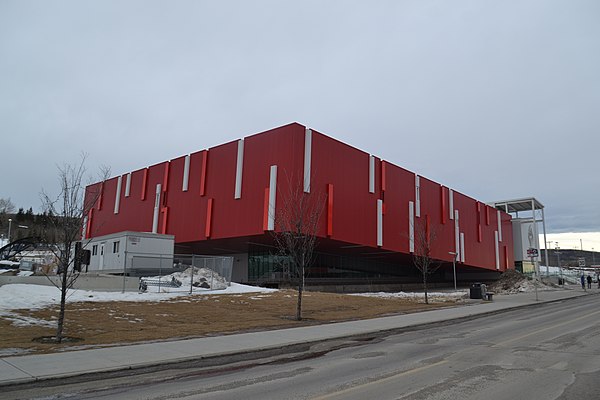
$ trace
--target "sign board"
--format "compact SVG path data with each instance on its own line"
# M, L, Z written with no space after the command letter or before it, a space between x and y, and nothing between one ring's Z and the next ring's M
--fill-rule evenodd
M529 248L528 247L527 252L528 257L538 257L538 249L536 248Z
M533 258L538 259L539 255L540 244L538 235L536 234L537 230L535 224L529 219L513 219L512 232L513 230L513 241L515 261L531 261L532 255L527 251L530 249L534 249L539 250L537 254L533 255Z
M585 258L578 258L578 263L579 267L584 267L586 266L586 262Z

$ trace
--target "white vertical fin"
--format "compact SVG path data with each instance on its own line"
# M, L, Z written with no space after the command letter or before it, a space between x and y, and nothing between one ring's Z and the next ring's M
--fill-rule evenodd
M415 214L416 218L421 216L420 197L420 176L415 174Z
M243 162L244 152L244 139L240 139L238 142L238 146L237 159L236 169L235 190L234 199L241 199L242 183Z
M310 193L311 187L311 170L312 148L312 131L310 128L306 128L305 133L304 163L304 193Z
M120 203L120 198L122 183L122 176L119 176L117 180L117 186L115 198L114 210L114 214L118 214L119 213Z
M499 236L498 231L494 231L495 243L495 266L498 271L500 268L500 264L499 245Z
M127 174L125 189L125 197L129 197L130 196L131 180L131 172Z
M152 229L152 233L157 233L158 229L159 214L160 208L160 203L161 191L162 185L157 183L156 188L155 201L153 218Z
M497 210L498 231L498 233L499 242L502 242L502 226L501 215L501 211L499 210Z
M268 212L268 220L267 229L272 232L275 228L276 199L277 183L277 165L272 165L270 168L269 193Z
M184 165L183 178L182 191L186 192L187 191L188 191L189 180L190 164L190 155L186 155Z

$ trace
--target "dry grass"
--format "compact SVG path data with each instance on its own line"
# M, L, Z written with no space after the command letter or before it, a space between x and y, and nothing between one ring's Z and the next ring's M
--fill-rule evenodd
M287 290L264 294L210 295L178 298L170 301L156 302L84 302L67 304L65 335L84 339L78 343L48 344L38 343L32 340L41 336L54 336L55 327L33 326L15 326L8 318L0 317L0 354L44 353L110 345L216 335L335 322L414 312L453 305L447 302L427 305L404 299L387 299L314 292L305 293L303 304L304 321L295 321L296 291ZM58 307L39 310L18 310L14 312L22 316L52 322L56 320Z

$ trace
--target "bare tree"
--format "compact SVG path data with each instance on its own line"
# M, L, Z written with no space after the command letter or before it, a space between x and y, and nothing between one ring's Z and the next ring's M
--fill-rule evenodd
M0 214L12 214L15 212L16 208L12 202L10 198L0 198Z
M305 280L310 266L314 260L314 251L317 241L317 233L319 222L324 206L324 194L319 191L304 192L301 178L293 181L288 177L285 189L279 193L281 205L276 208L275 219L274 243L280 256L290 264L290 272L297 281L298 293L296 311L296 320L302 320L302 297L305 285Z
M432 258L432 250L436 240L436 233L429 223L429 216L426 215L424 219L419 218L414 227L414 243L413 262L415 266L421 273L425 299L425 303L429 305L428 298L428 280L429 276L437 271L442 265L441 261Z
M42 189L41 199L49 227L56 233L56 243L48 243L53 250L57 263L57 273L60 279L58 284L53 279L49 280L61 291L60 310L57 325L57 332L54 339L58 343L62 342L66 303L67 291L72 288L80 273L74 266L77 261L74 252L74 244L82 239L82 233L85 218L100 196L100 192L94 193L88 191L88 196L85 196L85 187L83 180L86 174L85 162L88 155L82 153L80 162L76 164L64 164L58 167L58 176L60 184L60 192L57 197L52 197ZM101 167L100 177L103 182L108 176L110 171L105 167Z

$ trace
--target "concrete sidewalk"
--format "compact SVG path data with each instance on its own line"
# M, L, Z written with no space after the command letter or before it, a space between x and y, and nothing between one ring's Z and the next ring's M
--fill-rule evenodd
M404 328L468 317L493 313L514 308L561 300L596 293L574 289L570 290L538 291L538 302L534 293L525 293L495 296L493 303L474 300L465 305L423 312L372 319L275 330L163 342L122 346L48 354L6 357L0 358L0 386L78 376L101 372L120 371L202 359L260 352L301 344L307 344Z

